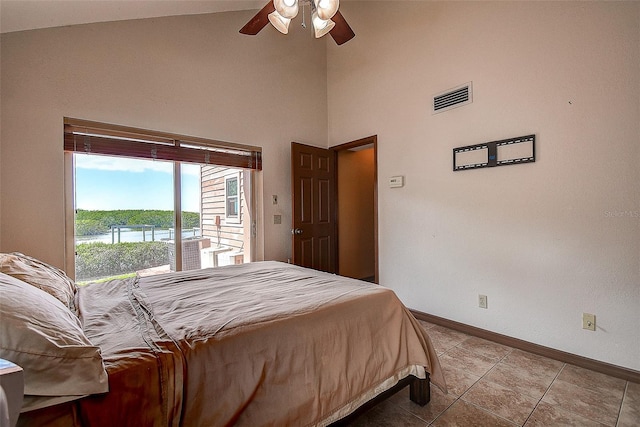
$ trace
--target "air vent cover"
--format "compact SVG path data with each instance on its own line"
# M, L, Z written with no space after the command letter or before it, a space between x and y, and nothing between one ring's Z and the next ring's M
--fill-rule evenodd
M435 114L465 105L466 105L472 102L472 82L469 82L441 93L434 95L433 100L433 113Z

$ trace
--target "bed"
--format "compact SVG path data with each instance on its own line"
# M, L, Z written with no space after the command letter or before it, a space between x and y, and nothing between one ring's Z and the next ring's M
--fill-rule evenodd
M378 285L282 263L269 261L111 281L76 287L60 270L21 254L0 254L0 281L3 285L0 357L22 366L25 372L25 398L18 425L85 426L174 426L281 425L324 426L343 419L371 400L402 383L411 382L412 400L426 404L430 381L445 390L446 386L435 351L425 331L391 290ZM36 334L35 340L24 336Z

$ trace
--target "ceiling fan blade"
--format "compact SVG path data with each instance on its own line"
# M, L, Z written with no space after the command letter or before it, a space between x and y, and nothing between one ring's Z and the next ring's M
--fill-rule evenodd
M335 23L334 28L330 32L330 34L338 46L345 43L353 38L355 34L342 15L338 10L335 15L331 18Z
M273 1L269 0L267 4L249 21L247 23L239 32L243 34L250 35L255 35L259 33L269 22L268 15L276 10Z

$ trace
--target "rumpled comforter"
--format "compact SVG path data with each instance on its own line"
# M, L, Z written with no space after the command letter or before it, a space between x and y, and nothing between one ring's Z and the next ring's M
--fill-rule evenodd
M84 426L130 426L325 425L347 415L363 403L392 386L401 378L411 374L421 378L428 372L433 383L445 389L445 384L435 351L425 331L389 288L278 262L260 262L220 268L175 273L88 285L79 290L78 299L81 322L88 338L101 348L109 379L110 393L79 400L79 417Z

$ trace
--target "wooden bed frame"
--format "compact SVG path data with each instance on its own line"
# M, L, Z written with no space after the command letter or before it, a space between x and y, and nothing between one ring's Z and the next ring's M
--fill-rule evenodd
M413 376L409 376L402 379L395 386L366 402L353 412L345 417L330 424L331 427L345 427L352 423L359 417L380 403L408 386L410 387L410 400L421 406L425 406L430 400L430 384L429 373L426 379L421 379ZM77 414L73 408L76 402L68 402L51 407L33 411L30 413L22 414L23 416L19 421L18 425L38 425L41 423L54 423L56 418L60 417L64 420L72 421L73 415L68 414Z

